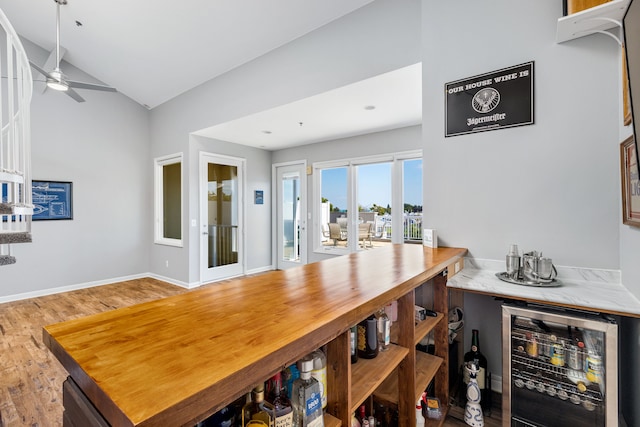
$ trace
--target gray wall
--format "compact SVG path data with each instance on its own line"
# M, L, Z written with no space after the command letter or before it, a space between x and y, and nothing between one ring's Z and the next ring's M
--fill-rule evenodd
M613 40L603 35L595 35L561 44L555 44L556 23L561 14L561 1L519 2L500 0L491 3L474 1L440 2L423 0L423 119L426 216L438 233L443 245L470 247L470 255L477 258L502 259L510 243L518 243L521 249L541 249L559 265L622 270L624 284L634 293L640 296L640 269L636 260L640 243L638 231L620 226L619 144L622 140L620 106L620 50ZM535 60L535 125L444 139L443 83L525 62ZM499 307L490 297L470 296L465 297L467 311L466 328L500 324ZM632 325L621 332L622 347L638 355L637 325ZM488 356L494 372L499 371L500 347L491 336L489 343L483 338L483 350ZM637 390L640 376L635 365L624 380L632 384L625 390ZM640 397L635 393L623 394L623 404L630 408L640 408ZM477 31L477 22L489 22L480 35Z
M420 62L420 0L395 1L378 0L313 32L204 84L156 108L151 111L151 156L156 157L177 152L192 153L190 133L227 121L304 98L412 64ZM200 275L197 261L199 257L197 227L190 227L190 221L197 218L197 209L186 200L184 204L186 237L184 249L150 244L150 272L187 284L197 284ZM251 236L252 246L268 252L271 247L271 234L269 226ZM258 183L249 182L248 187L270 180L270 174L257 177ZM249 256L249 264L256 265L262 258L261 252L258 259ZM244 150L238 146L226 154ZM194 176L192 170L186 170L187 176ZM167 259L170 267L165 267ZM270 261L264 267L272 265Z
M147 242L151 239L150 218L151 195L149 191L151 174L149 155L148 111L121 94L104 93L82 90L78 92L86 99L86 103L77 103L66 95L50 90L42 94L42 83L35 83L31 110L33 179L73 181L73 221L33 221L33 243L13 245L13 252L17 259L17 264L3 267L0 272L0 299L13 299L22 294L42 294L70 287L78 287L146 272L148 263ZM24 46L31 61L42 64L49 53L23 39ZM63 68L70 78L85 81L95 81L89 76L63 62ZM43 79L34 72L34 77Z

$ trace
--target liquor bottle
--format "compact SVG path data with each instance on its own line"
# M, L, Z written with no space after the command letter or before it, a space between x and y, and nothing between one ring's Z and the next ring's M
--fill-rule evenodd
M291 402L286 396L286 390L283 386L282 381L282 375L280 371L272 377L272 389L268 400L273 405L275 412L275 427L293 427L293 408Z
M416 404L415 412L416 416L416 427L424 427L425 425L425 419L423 414L422 405L422 399L419 399Z
M358 361L358 357L357 336L358 336L357 325L354 325L350 330L350 335L351 343L350 347L351 357L351 362L352 364L357 362Z
M254 388L251 394L251 400L244 405L242 412L242 426L244 427L251 422L252 427L264 426L271 427L274 425L275 413L273 406L264 400L264 384L260 384Z
M325 353L320 349L318 349L311 353L314 363L313 368L311 372L312 377L316 379L320 386L321 395L322 403L322 409L326 408L327 402L327 393L326 395L327 387L327 366Z
M358 348L358 356L367 359L375 358L378 354L377 331L377 322L374 316L372 315L366 319L359 323L357 328L358 334L357 338Z
M317 380L310 375L313 368L313 357L306 356L298 362L298 369L300 372L300 377L294 381L292 393L292 403L294 411L294 427L324 427L323 416L321 401L320 386Z
M366 410L365 405L361 405L359 408L359 410L358 419L362 427L363 426L364 427L364 422L365 420L369 421L368 420L366 416Z
M388 350L390 343L390 329L391 323L388 316L382 307L377 313L377 327L378 335L377 337L378 341L379 351L384 351Z
M479 335L479 331L476 329L472 329L472 341L471 350L464 354L464 358L465 366L467 362L474 362L479 370L476 378L481 394L481 406L484 413L489 415L491 406L491 391L488 379L488 366L486 357L480 352ZM470 379L468 370L463 368L464 376L464 382L465 386L469 384Z

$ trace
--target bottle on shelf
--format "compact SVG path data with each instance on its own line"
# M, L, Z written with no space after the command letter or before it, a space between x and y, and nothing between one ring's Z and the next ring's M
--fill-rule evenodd
M378 345L379 351L384 351L388 350L390 343L390 329L391 323L389 318L385 312L384 308L380 308L376 314L377 322L377 333Z
M424 427L425 425L425 419L423 414L422 405L422 399L419 399L416 404L415 415L416 413L416 427Z
M298 369L300 372L300 377L294 381L291 401L294 411L294 427L324 427L323 415L321 399L320 386L317 380L310 375L314 365L313 357L309 355L298 361Z
M358 331L358 327L359 326L355 325L350 329L350 344L351 362L352 364L357 362L358 360L358 348L357 344L358 340L357 341Z
M357 327L358 334L357 338L358 350L358 357L361 358L370 359L375 358L378 354L377 331L377 322L375 317L372 315L366 319L359 323Z
M355 413L352 414L351 423L351 427L361 427L361 424L357 417Z
M325 353L321 349L317 349L310 354L312 355L314 364L311 373L312 377L316 379L320 386L322 406L323 411L327 405L327 393L326 395L327 387L327 366Z
M360 406L359 409L358 419L362 427L363 426L364 427L364 425L365 419L368 423L368 419L366 415L366 409L364 404Z
M478 372L476 377L477 383L481 393L481 405L482 409L486 414L490 413L491 405L491 391L488 376L488 365L487 360L483 353L480 351L479 332L477 329L472 329L472 342L470 351L466 352L464 356L465 365L469 362L473 362L478 368ZM470 377L468 369L463 369L464 376L463 378L465 386L469 385Z
M272 388L268 401L273 405L275 413L275 427L293 427L293 408L291 402L286 396L286 388L283 387L282 378L282 373L278 371L271 380Z
M242 426L244 427L251 423L251 427L265 426L269 427L274 425L275 413L273 405L264 400L264 384L259 384L252 390L250 399L244 406L242 412Z

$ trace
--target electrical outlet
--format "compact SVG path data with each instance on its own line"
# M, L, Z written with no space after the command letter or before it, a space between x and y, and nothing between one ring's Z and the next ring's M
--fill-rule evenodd
M167 259L165 262L165 265L168 269L169 265L169 261Z

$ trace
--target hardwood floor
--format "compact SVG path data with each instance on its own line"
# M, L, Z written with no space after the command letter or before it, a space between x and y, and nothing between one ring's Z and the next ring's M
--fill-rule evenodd
M46 325L185 292L186 289L152 279L140 279L124 282L8 303L0 304L0 333L2 337L0 344L0 426L58 427L62 425L62 384L68 375L56 358L52 356L42 341L42 328Z
M67 376L67 372L42 342L42 328L47 325L84 316L186 292L186 289L150 278L145 278L47 296L0 304L0 333L2 337L0 344L0 427L61 427L63 407L62 400L62 385ZM444 426L465 426L464 422L450 416L445 422ZM499 424L486 423L487 427Z

